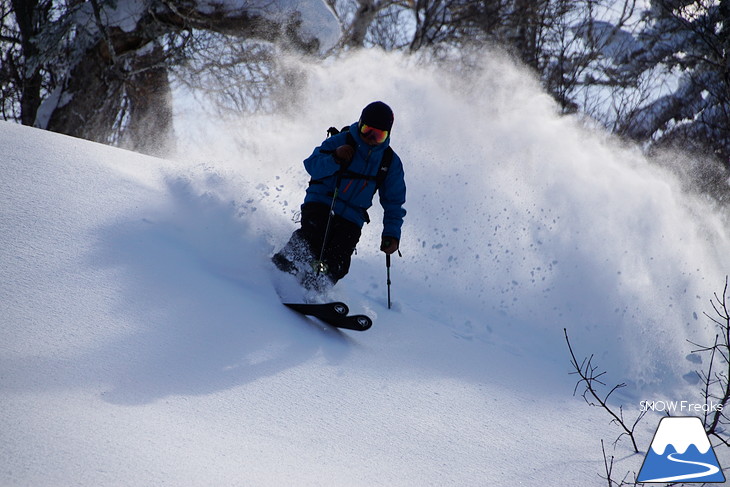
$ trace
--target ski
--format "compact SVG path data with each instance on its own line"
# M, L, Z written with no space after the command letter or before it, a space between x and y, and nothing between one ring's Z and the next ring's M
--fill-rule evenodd
M345 303L341 302L322 303L321 304L309 303L282 303L286 306L293 310L305 315L314 317L334 327L359 331L364 331L368 329L372 326L372 321L367 315L348 315L349 309Z

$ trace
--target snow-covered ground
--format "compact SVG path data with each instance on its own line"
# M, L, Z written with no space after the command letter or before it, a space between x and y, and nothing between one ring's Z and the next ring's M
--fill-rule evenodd
M631 417L642 400L700 400L687 374L696 368L685 339L708 343L714 334L703 313L729 271L730 240L719 217L700 200L680 193L677 180L648 164L638 153L557 114L551 101L530 78L502 58L491 56L480 79L461 82L436 67L418 65L399 56L369 52L306 70L309 76L301 101L287 113L222 123L182 110L177 121L182 156L161 160L4 122L0 132L0 485L187 485L497 485L603 485L601 438L619 461L614 471L638 471L644 455L633 455L626 441L610 446L619 433L606 414L576 398L562 328L567 328L578 355L594 354L609 383L628 382L616 399ZM405 163L409 197L401 258L392 259L393 309L387 310L384 259L378 250L381 213L373 210L350 274L332 293L376 321L366 333L336 331L280 306L268 257L288 236L308 178L300 163L323 138L326 127L354 122L364 104L381 98L395 109L393 145ZM660 417L649 415L640 426L639 441L647 449ZM730 465L727 449L715 450L722 466Z

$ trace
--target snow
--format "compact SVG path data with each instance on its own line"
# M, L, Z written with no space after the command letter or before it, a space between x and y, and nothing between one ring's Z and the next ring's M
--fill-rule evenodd
M614 59L617 65L627 64L627 61L639 55L647 48L643 43L634 37L631 33L617 27L609 22L601 21L593 21L575 26L573 29L577 36L581 37L588 45L595 46L603 56Z
M196 0L192 6L200 13L210 15L218 13L228 16L237 16L243 13L252 16L260 16L266 19L288 24L292 20L297 22L295 26L298 34L305 40L318 39L320 52L324 52L332 48L339 39L341 33L339 24L328 6L321 0L263 0L259 1L243 0ZM115 0L117 1L102 4L100 14L106 27L116 27L127 33L133 32L144 15L156 5L151 0ZM76 22L93 32L97 29L91 4L85 4L76 11Z
M128 33L133 32L137 27L139 21L150 7L150 2L147 0L121 0L110 4L103 4L101 9L102 19L107 27L117 27Z
M67 97L63 90L63 86L57 86L49 95L49 96L42 101L37 111L34 126L45 129L48 125L48 123L55 109L64 104L59 102Z
M282 25L289 25L290 18L296 22L295 26L298 34L305 40L318 39L320 52L325 52L332 48L338 41L341 35L340 26L332 11L323 0L198 0L195 7L200 13L209 14L221 12L229 16L240 15L241 11L253 16L260 16L266 19L282 23Z
M177 114L182 157L158 159L9 123L0 123L0 317L0 449L2 485L472 485L604 485L600 438L611 442L620 433L605 414L576 398L562 328L567 328L577 355L594 354L609 383L628 382L620 397L626 416L638 411L640 400L662 397L697 401L698 391L681 378L698 365L687 359L687 338L706 344L714 332L701 314L723 284L730 241L719 217L701 201L679 192L679 181L646 163L638 153L561 116L534 80L504 59L490 54L479 78L459 81L437 66L417 64L404 57L368 51L322 65L302 65L308 76L300 102L288 112L224 123L188 111ZM381 98L394 108L393 146L405 163L409 197L401 258L392 259L393 309L387 310L384 259L377 249L381 215L373 211L349 276L332 292L355 312L368 312L376 322L368 332L338 332L291 312L279 303L268 258L296 226L289 220L300 204L307 178L300 163L323 138L326 127L354 122L364 104ZM615 470L638 470L643 459L623 441L617 445ZM649 414L639 428L639 439L647 449L659 419ZM730 463L726 449L717 452L721 465Z

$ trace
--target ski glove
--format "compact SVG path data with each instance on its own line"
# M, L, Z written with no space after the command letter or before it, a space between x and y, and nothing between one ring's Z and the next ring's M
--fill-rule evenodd
M345 165L349 164L352 160L355 152L353 147L349 145L341 145L334 151L333 156L337 164L341 165Z
M397 251L399 247L399 240L393 237L382 237L381 243L380 250L389 255Z

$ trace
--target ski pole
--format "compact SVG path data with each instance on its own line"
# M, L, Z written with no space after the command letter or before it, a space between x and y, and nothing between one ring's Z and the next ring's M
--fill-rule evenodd
M390 254L386 254L386 259L387 281L387 297L388 309L391 309L391 278L390 274L391 262L391 258Z
M334 210L336 199L337 199L339 182L341 181L341 177L338 177L336 186L334 191L323 238L322 246L320 251L319 260L315 262L314 268L316 274L325 273L328 271L327 267L324 262L325 247L327 243L332 218L335 213Z
M319 260L313 261L312 266L316 274L328 273L328 267L324 262L325 248L328 240L332 218L335 214L335 206L339 191L339 187L342 181L343 174L349 165L351 161L344 164L337 163L341 166L335 175L337 176L329 211L329 212L319 256ZM330 127L327 131L328 138L341 132L334 127ZM327 154L332 154L336 151L323 150L320 152Z

